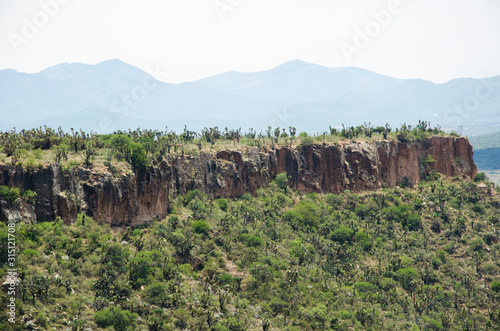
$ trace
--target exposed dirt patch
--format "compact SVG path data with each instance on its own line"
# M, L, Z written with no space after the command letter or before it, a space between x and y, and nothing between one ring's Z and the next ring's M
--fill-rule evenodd
M238 271L238 267L236 265L233 261L228 259L226 253L222 252L222 257L225 263L225 267L229 274L233 277L239 277L243 279L247 277L248 275L241 271Z

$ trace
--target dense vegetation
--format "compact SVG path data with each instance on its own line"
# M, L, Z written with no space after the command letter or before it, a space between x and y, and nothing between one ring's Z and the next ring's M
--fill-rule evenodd
M236 200L210 199L197 190L174 199L171 213L167 218L131 228L112 228L108 225L100 225L82 214L74 224L54 223L18 224L18 266L22 281L22 291L17 306L20 322L16 330L24 330L26 325L43 329L65 329L78 330L104 328L119 330L171 330L176 329L211 330L500 330L500 243L500 198L472 181L461 178L443 179L422 183L415 187L388 189L362 194L300 194L287 187L287 174L280 174L269 187L259 190L255 197L247 194ZM7 294L1 293L0 329L8 330L6 311ZM19 203L20 195L3 188L11 204ZM2 223L0 229L2 253L5 249L7 226ZM7 254L1 254L2 266ZM3 265L0 274L4 274L7 267ZM486 180L481 174L476 181Z
M301 194L289 188L287 173L281 173L269 187L260 189L255 197L247 194L236 200L211 199L197 190L172 198L171 212L167 218L131 228L115 228L100 224L81 213L74 224L64 224L59 218L55 223L17 224L17 263L22 285L17 305L18 323L13 329L55 329L168 330L179 329L202 330L442 330L483 330L500 329L500 279L499 275L500 199L476 184L487 179L483 173L475 177L476 183L462 178L442 179L434 172L425 183L412 188L410 183L402 183L400 188L360 194ZM374 127L369 124L349 128L343 127L312 136L294 129L268 128L265 133L209 128L198 133L185 129L182 133L140 130L101 135L79 131L65 132L48 128L0 133L0 163L21 166L30 172L51 162L68 171L77 166L106 167L116 174L125 171L140 172L175 155L194 154L204 151L249 147L272 148L276 146L331 144L359 139L396 139L403 142L422 140L433 135L445 135L439 128L432 128L425 121L414 127L405 124L393 131L389 126ZM35 192L0 185L1 205L13 208L22 203L33 204L37 197ZM8 226L0 223L0 278L6 279ZM0 291L0 330L9 329L6 306L9 296Z
M296 128L268 128L263 132L258 133L252 129L248 131L211 128L206 128L200 132L189 131L186 127L181 134L172 131L142 130L117 131L109 135L98 135L92 132L77 131L65 132L60 129L42 128L29 130L0 132L0 163L22 166L31 172L48 163L54 163L69 171L79 165L108 167L114 174L123 171L143 171L147 166L157 164L173 155L195 154L201 151L207 152L219 149L235 149L247 147L273 148L277 146L324 144L334 144L342 141L380 139L396 139L403 142L422 140L433 135L445 135L438 127L432 128L428 122L420 121L415 127L405 124L395 130L388 125L377 127L367 124L355 127L330 128L325 132L311 136L304 132L298 133Z

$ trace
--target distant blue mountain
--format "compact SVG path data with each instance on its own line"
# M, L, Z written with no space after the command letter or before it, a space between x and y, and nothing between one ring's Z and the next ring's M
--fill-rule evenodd
M489 79L494 83L468 78L456 79L441 85L418 79L396 79L354 67L330 68L297 60L283 64L271 70L251 73L229 72L187 83L171 84L161 82L137 68L116 59L93 65L77 63L57 65L34 74L20 73L14 70L0 70L0 130L29 128L46 124L55 127L61 126L67 130L72 127L101 132L139 127L163 129L167 126L171 129L180 130L187 124L190 129L199 130L206 126L254 128L260 131L270 125L283 127L296 126L300 131L323 132L330 126L357 125L368 122L379 126L388 122L394 126L404 123L416 123L420 118L448 129L455 129L462 124L465 135L500 131L500 88L494 84L500 81L500 75Z

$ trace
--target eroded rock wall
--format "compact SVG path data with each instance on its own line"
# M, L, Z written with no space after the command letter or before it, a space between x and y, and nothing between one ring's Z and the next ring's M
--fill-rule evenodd
M355 192L397 186L406 176L414 183L421 181L429 170L435 170L446 176L462 176L473 177L477 171L473 159L472 147L466 138L433 137L421 142L402 143L397 141L382 141L347 143L338 145L316 145L302 148L280 147L270 150L251 148L244 152L222 151L206 154L171 158L157 167L150 167L144 174L124 174L115 177L105 169L93 169L79 168L71 173L61 172L57 166L48 165L29 174L23 169L0 165L0 185L16 186L23 190L31 189L39 194L34 209L36 221L53 221L58 215L66 221L74 220L78 212L84 212L98 221L118 225L138 224L167 214L170 195L184 194L196 188L214 198L222 197L233 198L248 193L255 194L258 189L266 185L280 173L286 171L290 177L289 184L292 188L304 192L338 193L348 189ZM437 161L430 163L423 162L429 154ZM3 203L0 208L6 209Z

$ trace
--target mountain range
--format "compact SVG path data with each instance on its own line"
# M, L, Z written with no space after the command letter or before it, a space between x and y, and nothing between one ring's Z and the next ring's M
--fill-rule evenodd
M471 135L500 131L500 76L483 79L461 78L440 85L421 79L397 79L354 67L331 68L296 60L265 71L249 73L229 72L191 82L172 84L159 81L147 73L115 58L95 65L76 63L57 65L33 74L21 73L11 69L0 70L0 130L31 128L46 125L56 128L60 126L64 129L76 128L103 133L131 128L173 129L180 132L186 124L189 129L196 130L211 126L262 130L268 126L281 127L295 126L299 131L324 132L329 126L356 125L370 122L374 125L383 125L388 121L393 127L403 123L413 124L422 119L449 130L456 130L463 125L463 134Z

